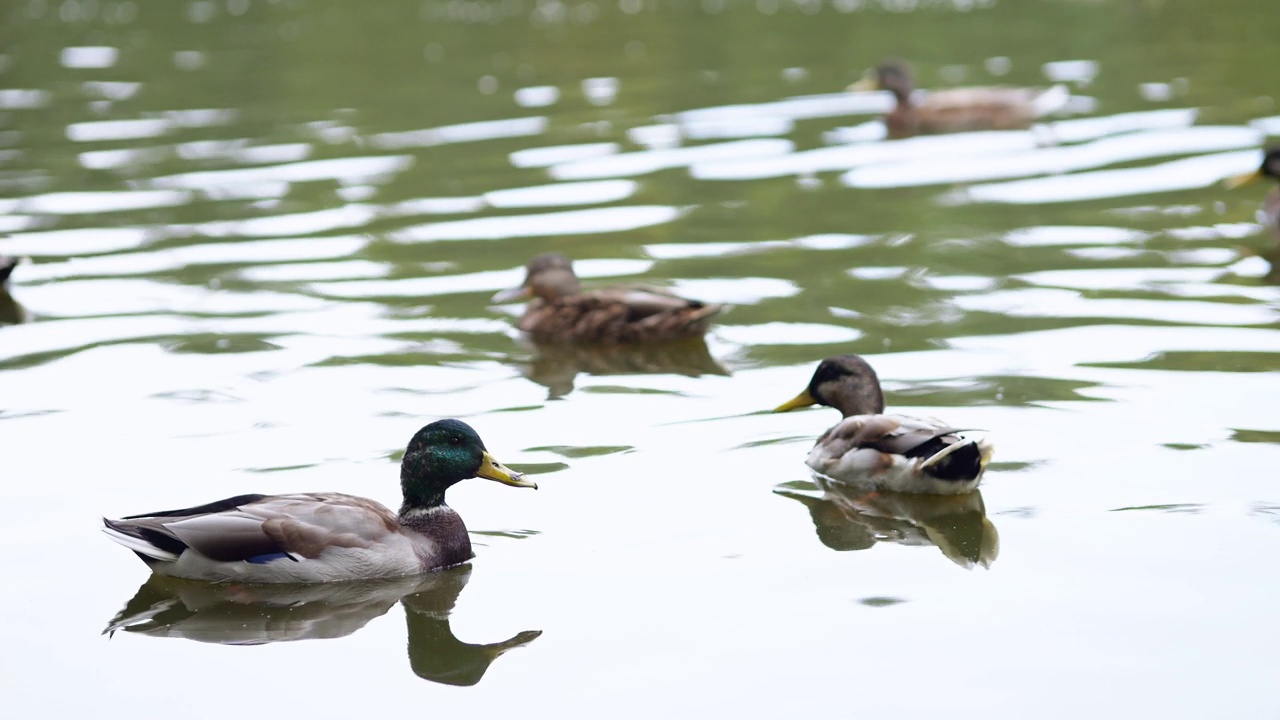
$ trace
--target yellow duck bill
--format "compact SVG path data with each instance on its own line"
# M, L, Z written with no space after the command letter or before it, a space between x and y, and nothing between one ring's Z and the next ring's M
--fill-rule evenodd
M482 465L476 473L477 477L481 477L499 482L503 484L515 487L524 487L537 489L537 484L525 478L523 474L505 467L486 451L483 455Z
M775 408L772 412L786 412L792 410L817 404L817 402L807 389L794 398Z

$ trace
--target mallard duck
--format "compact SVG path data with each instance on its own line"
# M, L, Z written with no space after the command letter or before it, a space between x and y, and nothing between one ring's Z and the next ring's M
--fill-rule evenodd
M916 95L912 70L906 63L898 60L889 60L868 71L860 81L849 87L853 90L887 90L894 95L897 105L884 119L891 138L922 134L985 130L1015 129L1028 127L1057 101L1046 103L1048 89L1039 88L989 87L969 87L930 91L922 98ZM1061 88L1054 88L1055 96L1066 92Z
M1252 172L1230 178L1226 182L1227 188L1232 189L1253 183L1266 178L1280 180L1280 148L1270 148L1266 152L1258 169ZM1280 186L1272 188L1265 198L1259 216L1260 221L1272 230L1280 230Z
M583 290L569 258L556 252L536 256L528 262L525 281L520 287L500 292L491 298L493 303L503 303L522 298L531 298L517 327L538 342L595 343L635 343L660 342L705 335L711 318L724 306L685 299L658 288L618 287Z
M809 467L824 476L839 481L868 485L874 489L913 493L956 494L968 492L976 487L991 456L992 448L985 439L976 441L962 436L959 431L936 420L884 414L884 399L876 373L866 361L856 354L827 358L819 364L807 388L795 398L773 410L778 413L817 404L833 407L841 412L845 418L820 437L806 460Z
M119 520L104 519L106 534L135 553L157 574L199 580L280 583L312 583L408 576L456 565L473 557L470 539L461 517L444 503L446 489L466 478L481 477L517 487L538 487L522 475L501 465L489 454L477 433L463 421L448 418L422 427L410 441L401 464L403 503L397 514L374 500L338 493L313 493L271 496L257 494L243 495L189 508L129 516Z

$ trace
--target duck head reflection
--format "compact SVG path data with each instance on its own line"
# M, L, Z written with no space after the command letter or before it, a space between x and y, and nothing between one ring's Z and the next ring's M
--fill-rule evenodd
M580 372L598 376L653 374L676 374L692 377L707 375L730 375L728 371L715 360L702 337L652 344L618 344L596 345L561 344L533 344L534 358L524 369L525 376L548 389L550 399L561 397L573 390L576 377Z
M815 475L814 482L803 481L786 484L774 490L777 494L799 501L808 508L819 539L824 545L838 551L865 550L882 541L914 546L935 546L951 561L965 568L981 565L985 568L995 561L999 550L999 538L995 527L987 517L980 491L959 495L932 495L869 491L865 488L845 485Z
M352 634L386 612L398 601L405 607L410 667L419 677L443 684L465 686L478 684L492 662L508 650L528 644L541 635L541 631L524 631L504 641L488 644L468 644L454 637L448 617L470 576L471 566L465 566L411 578L315 585L268 585L216 584L152 575L111 621L103 633L125 632L229 645L253 645L296 640L337 638Z

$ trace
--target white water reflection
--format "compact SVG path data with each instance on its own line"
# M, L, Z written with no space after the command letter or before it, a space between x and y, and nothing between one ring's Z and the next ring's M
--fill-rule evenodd
M1122 319L1164 322L1174 324L1212 326L1251 325L1264 325L1276 322L1276 309L1265 306L1164 299L1158 300L1089 297L1065 289L1033 289L1001 290L979 295L959 295L952 299L953 304L966 311L992 312L1015 317L1036 317Z
M116 228L85 228L19 233L6 238L0 238L0 253L14 256L61 257L102 253L135 248L164 235L161 231L140 227L120 227Z
M113 67L119 58L119 48L104 46L64 47L60 54L60 62L63 67L71 69L99 69Z
M950 156L969 156L1035 149L1036 138L1029 131L990 131L919 137L883 142L862 143L789 153L772 153L754 157L713 158L694 164L689 172L697 180L748 180L853 168L862 165L912 159L943 158Z
M793 141L780 139L755 139L669 149L632 152L567 162L554 165L548 170L553 178L564 180L636 176L672 168L682 167L698 163L730 158L779 156L789 153L794 149Z
M1015 229L1006 234L1004 240L1007 244L1022 247L1061 246L1072 245L1108 245L1140 242L1148 238L1151 234L1127 228L1099 226L1042 226Z
M315 234L336 230L362 227L378 216L378 209L373 206L354 203L335 208L305 213L274 215L241 220L208 222L189 228L192 232L215 237L264 237Z
M361 236L278 239L229 243L215 242L139 252L72 258L62 262L46 262L31 266L23 274L25 279L33 282L80 277L132 276L171 271L202 265L273 263L305 263L309 261L343 258L355 255L368 244L368 239ZM297 268L313 267L306 263Z
M68 139L77 142L92 142L145 139L157 137L171 130L171 121L161 118L151 118L150 119L104 120L73 123L66 126L66 135Z
M668 223L677 219L683 213L679 207L647 205L643 206L628 206L524 215L480 218L436 223L407 227L387 234L388 239L400 242L422 242L440 240L468 240L591 234L626 231Z
M434 197L432 198L420 198L398 202L386 208L384 213L394 216L432 215L453 214L467 214L477 212L485 208L487 204L483 197Z
M789 248L820 250L832 250L845 249L863 246L875 241L879 237L872 235L842 234L822 234L786 240L742 242L707 242L676 244L652 244L643 247L644 253L656 259L674 259L729 256Z
M727 325L716 330L716 334L720 339L745 346L774 345L830 345L855 341L862 336L862 332L855 329L839 326L810 323L775 322L758 325Z
M409 155L336 158L250 168L192 172L158 177L142 182L159 188L204 189L213 186L268 182L307 182L323 180L336 180L349 184L366 184L382 180L411 166L415 159Z
M481 196L493 208L526 208L602 204L626 199L639 190L639 183L627 180L606 180L602 181L569 182L529 187L490 191Z
M993 202L1017 204L1075 202L1208 187L1229 176L1250 171L1256 168L1260 159L1257 151L1241 151L1207 155L1142 167L1081 173L1059 176L1001 183L978 184L952 194L948 202Z
M182 191L157 190L151 191L101 192L70 192L54 193L18 199L17 211L34 214L63 215L103 213L176 206L188 203L191 199L191 193Z
M517 105L530 108L541 107L547 107L553 105L559 100L560 92L556 86L531 86L517 89L514 93L514 99Z
M548 119L544 116L514 119L482 121L410 131L382 133L369 136L367 140L370 146L380 149L396 150L409 148L428 147L451 143L474 142L494 139L524 137L542 134L548 126Z
M774 298L785 298L797 295L801 292L801 288L791 281L778 278L758 277L742 277L740 278L714 278L680 279L673 281L671 285L675 293L681 296L705 302L735 304L754 304L762 300Z
M274 265L250 266L235 273L243 279L258 282L293 282L380 278L390 273L392 267L388 264L362 260L350 260L346 261L296 263L292 262Z
M37 89L0 88L0 109L7 110L32 110L46 107L52 99L52 93L46 90Z
M81 84L82 92L87 95L117 102L131 99L142 87L141 82L110 81L86 81Z
M147 280L107 279L89 280L66 279L54 284L35 285L23 288L23 304L39 316L71 318L132 314L169 314L212 315L260 314L317 309L324 301L299 295L268 292L242 292L163 283Z
M977 163L970 158L929 158L907 163L883 164L855 169L841 177L842 182L850 187L879 188L947 184L1055 173L1065 173L1161 156L1222 151L1256 146L1261 139L1258 133L1250 128L1230 127L1194 127L1175 130L1134 132L1073 146L987 156Z
M618 143L609 142L539 147L510 152L509 158L512 165L519 168L537 168L600 157L617 153L621 147Z

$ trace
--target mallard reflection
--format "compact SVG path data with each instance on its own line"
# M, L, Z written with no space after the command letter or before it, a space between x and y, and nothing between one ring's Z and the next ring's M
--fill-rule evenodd
M542 344L532 345L535 355L524 371L527 378L549 389L549 398L562 397L573 390L576 377L580 373L598 376L652 374L676 374L692 377L707 375L729 375L729 371L714 360L703 338L690 338L686 340L654 344L606 345L591 346L564 344Z
M496 644L465 644L453 635L448 618L471 572L470 565L420 576L387 580L308 585L218 584L152 575L107 626L105 634L121 631L159 637L177 638L228 645L257 645L275 642L336 638L350 635L389 610L399 600L406 612L410 668L420 677L438 683L469 686L478 683L497 656L536 639L542 631L525 631Z
M815 476L814 482L789 483L774 490L777 494L800 501L808 508L819 538L824 545L838 551L865 550L882 541L914 546L936 546L951 561L967 569L979 564L985 568L995 561L999 550L998 532L986 515L981 493L976 491L958 495L930 495L871 491L834 482Z

